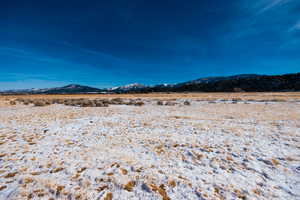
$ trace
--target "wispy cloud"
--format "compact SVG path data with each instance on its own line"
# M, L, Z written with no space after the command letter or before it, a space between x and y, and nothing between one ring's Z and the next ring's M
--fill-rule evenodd
M293 8L297 8L295 7L300 6L300 4L299 0L251 0L253 1L245 0L241 0L240 3L241 9L251 17L254 18L262 17L262 15L271 15L281 13L285 13L286 15L293 14L294 11L287 12L286 13L287 9Z
M258 0L257 7L257 13L255 14L262 14L268 11L283 5L292 1L294 0L260 0L259 2Z
M109 59L119 61L124 61L124 59L122 59L113 55L106 53L105 53L101 51L92 50L88 48L85 48L74 45L68 42L64 41L65 42L54 42L57 44L61 46L67 47L73 49L71 50L76 51L81 54L87 54L97 56L97 57Z
M289 32L298 31L300 31L300 19L298 22L289 29Z
M235 35L239 38L250 35L258 35L266 31L273 32L277 35L283 35L287 34L292 31L298 30L300 21L300 13L297 14L297 9L300 5L300 0L256 0L250 1L246 0L242 0L240 6L241 12L241 16L239 20L238 18L237 25L238 27ZM298 19L298 21L295 25L295 23Z
M28 59L32 61L40 62L44 62L57 64L59 63L61 64L66 63L65 61L60 59L54 58L36 53L28 50L18 48L14 48L2 46L2 48L0 45L0 54L2 55L6 55L10 56L24 59Z

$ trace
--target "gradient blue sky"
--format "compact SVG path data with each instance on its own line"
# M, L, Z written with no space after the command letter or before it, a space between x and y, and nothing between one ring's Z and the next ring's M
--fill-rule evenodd
M181 82L208 76L219 76L246 73L273 74L292 73L300 71L300 0L294 0L134 0L91 0L87 1L79 0L66 1L58 0L29 0L25 1L3 0L0 6L0 64L1 68L0 89L25 88L38 88L60 86L71 83L75 83L99 87L109 87L137 82L145 84L170 83Z

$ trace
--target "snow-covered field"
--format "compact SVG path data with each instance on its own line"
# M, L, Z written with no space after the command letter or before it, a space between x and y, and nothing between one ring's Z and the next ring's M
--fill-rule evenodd
M0 199L69 199L106 199L133 199L164 199L205 199L209 200L220 199L280 199L287 200L300 199L300 102L240 102L236 103L226 102L213 102L190 100L191 106L184 106L181 99L180 104L173 106L160 106L148 99L144 106L111 105L107 107L98 107L86 108L57 105L38 107L20 105L12 106L0 106Z

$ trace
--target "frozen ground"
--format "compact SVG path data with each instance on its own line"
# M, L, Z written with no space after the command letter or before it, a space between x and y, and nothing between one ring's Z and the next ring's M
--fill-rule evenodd
M287 200L300 199L300 104L287 102L263 103L237 103L221 102L213 103L193 101L191 106L159 106L149 102L143 107L120 105L96 108L84 108L55 105L44 107L22 106L0 106L0 199L92 199L127 199L164 199L205 199L209 200L220 199L280 199Z

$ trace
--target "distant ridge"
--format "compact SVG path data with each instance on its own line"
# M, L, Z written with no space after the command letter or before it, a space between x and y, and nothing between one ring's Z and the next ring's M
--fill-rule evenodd
M87 86L84 86L76 84L71 84L66 86L60 87L51 88L39 89L34 89L16 90L9 90L1 92L3 94L83 94L100 93L104 91L100 89Z
M202 78L196 80L190 81L181 84L196 84L207 83L211 83L220 81L229 80L235 80L249 78L254 78L263 76L264 75L250 74L242 74L238 75L228 76L210 77Z
M265 75L249 74L245 74L223 77L214 77L202 78L195 80L177 84L164 88L158 87L154 87L149 90L153 92L158 92L162 91L167 92L265 92L288 91L300 91L300 73L293 73L295 74L275 75Z
M51 88L43 92L47 94L68 94L73 93L77 94L84 93L99 93L103 92L103 90L96 88L74 84L71 84L63 87Z
M300 73L293 73L295 74L275 75L267 75L247 74L219 77L211 77L203 78L176 84L161 84L152 86L148 86L136 83L108 89L100 89L82 85L72 84L66 86L60 87L41 89L10 90L0 92L0 94L89 94L112 93L139 93L162 92L268 92L291 91L300 91Z

